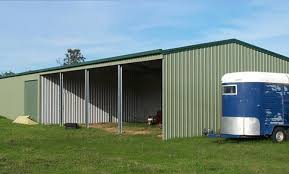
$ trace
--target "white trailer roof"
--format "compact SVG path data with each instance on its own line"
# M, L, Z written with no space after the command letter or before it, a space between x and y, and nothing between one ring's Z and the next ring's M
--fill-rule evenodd
M258 72L257 72L237 72L233 73L229 73L225 74L222 78L222 83L229 83L246 82L259 82L272 83L276 83L289 84L289 74L279 73Z

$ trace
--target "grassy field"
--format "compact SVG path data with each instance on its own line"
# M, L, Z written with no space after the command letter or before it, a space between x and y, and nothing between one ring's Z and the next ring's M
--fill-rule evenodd
M126 135L120 136L109 132L94 128L89 129L69 130L56 126L29 126L12 124L11 121L0 117L0 173L101 173L211 173L226 173L230 174L235 173L289 173L289 143L275 144L268 140L248 140L244 141L213 139L202 137L162 141L156 134L148 135Z

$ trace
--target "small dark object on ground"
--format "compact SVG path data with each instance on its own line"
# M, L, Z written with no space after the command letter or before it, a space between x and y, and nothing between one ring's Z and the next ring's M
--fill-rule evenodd
M214 134L214 131L208 128L204 128L202 131L202 135L205 136L207 136L209 134Z
M146 124L151 125L152 125L156 123L156 117L154 116L148 116L148 120L147 118L148 123Z
M147 120L147 124L150 125L158 124L160 127L161 129L162 125L162 111L158 111L157 114L158 115L152 115L147 117L148 119Z
M66 129L78 129L81 127L76 123L65 123L64 125Z

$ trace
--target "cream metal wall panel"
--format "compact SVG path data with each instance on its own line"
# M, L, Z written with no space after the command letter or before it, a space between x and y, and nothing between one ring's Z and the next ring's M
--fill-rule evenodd
M163 70L163 111L164 127L163 131L165 139L177 137L183 137L200 136L203 128L212 128L216 130L220 128L221 104L221 77L226 73L240 71L261 71L287 73L289 72L289 62L258 51L248 47L235 43L221 45L169 53L164 55Z
M84 94L84 82L83 78L79 72L75 72L74 74L64 74L63 89L63 123L85 123ZM60 112L61 114L60 107L60 73L51 75L41 76L41 123L46 124L60 124Z
M24 109L24 87L25 81L36 80L40 80L38 74L29 74L31 75L26 75L22 76L0 79L0 115L8 118L14 120L17 116L25 114ZM40 91L39 88L38 91Z
M60 88L59 84L60 84L58 73L54 75L45 76L41 76L41 117L40 119L41 123L46 124L60 124L60 97L59 99L60 93Z

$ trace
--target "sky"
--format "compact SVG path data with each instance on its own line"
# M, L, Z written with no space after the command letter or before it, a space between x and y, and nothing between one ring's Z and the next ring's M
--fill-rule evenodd
M42 0L14 0L10 1L0 0L0 72L12 71L17 73L26 71L58 66L56 59L63 58L67 48L79 48L87 60L91 60L156 49L164 49L220 40L234 38L259 46L289 57L289 0L281 0L277 1L271 0L192 0L188 1L184 0L93 0L89 1L65 0L52 0L48 1Z

